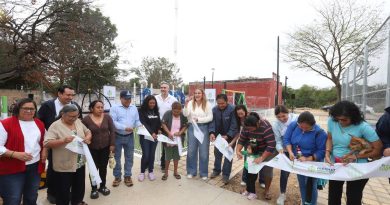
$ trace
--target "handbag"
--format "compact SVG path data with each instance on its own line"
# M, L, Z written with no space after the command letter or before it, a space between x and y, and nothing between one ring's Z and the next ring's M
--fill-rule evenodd
M109 159L109 166L111 169L115 168L116 164L115 158L114 157L114 153L110 152Z

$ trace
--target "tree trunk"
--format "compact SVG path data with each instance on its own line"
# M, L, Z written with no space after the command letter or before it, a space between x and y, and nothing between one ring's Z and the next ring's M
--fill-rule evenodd
M336 83L335 84L337 96L337 102L340 102L341 100L342 85L338 82Z

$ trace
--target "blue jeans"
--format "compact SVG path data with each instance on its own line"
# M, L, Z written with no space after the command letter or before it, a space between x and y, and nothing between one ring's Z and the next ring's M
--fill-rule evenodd
M289 175L290 173L286 171L282 170L281 169L280 178L280 192L282 193L286 193L287 184ZM288 152L283 152L287 155L285 156L288 156Z
M149 173L153 172L154 166L155 157L155 153L158 141L154 142L146 139L145 140L143 135L140 135L139 138L142 151L141 166L141 173L145 173L146 168L148 168L148 171Z
M305 176L301 175L298 174L297 176L299 184L300 191L302 203L302 205L308 205L308 204L312 205L316 205L317 203L318 192L317 191L317 179L315 178ZM311 203L305 203L306 199L306 195L308 178L312 178L313 182L311 187L312 191L312 196Z
M280 192L282 193L286 193L287 184L288 182L288 178L290 173L286 171L282 170L281 169L280 178Z
M117 135L115 141L115 155L116 165L113 171L113 174L115 178L121 178L122 176L121 160L122 148L123 146L124 152L125 161L124 166L124 175L125 177L130 176L132 176L132 172L131 170L133 165L134 149L134 137L132 133L131 135L127 136L121 136Z
M208 134L208 124L206 123L202 124L197 124L204 135L205 136L202 145L194 135L194 129L191 123L188 130L188 144L187 161L186 165L187 169L187 174L189 174L195 176L197 175L198 156L199 154L199 168L200 176L203 177L208 177L208 173L209 153L209 148L210 142Z
M40 180L40 176L38 172L38 162L27 166L25 172L0 176L0 195L3 199L4 205L20 205L22 196L23 194L23 205L36 205L38 195L38 191Z
M214 167L213 172L218 174L221 173L221 167L223 155L215 146L214 148L214 157L215 155ZM230 176L231 171L232 167L233 160L231 161L230 161L225 157L224 156L224 160L222 168L222 175L229 178Z

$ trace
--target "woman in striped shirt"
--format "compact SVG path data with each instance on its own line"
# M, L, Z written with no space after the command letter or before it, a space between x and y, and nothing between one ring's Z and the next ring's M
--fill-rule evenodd
M242 159L241 149L245 146L245 147L251 144L255 144L254 148L253 153L260 157L255 158L254 163L261 164L259 163L264 162L270 160L275 149L276 144L274 135L271 124L266 120L262 120L258 121L257 117L249 115L244 122L245 127L241 134L237 147L236 152L238 159ZM257 177L257 173L248 173L247 178L247 190L242 194L248 197L248 199L252 200L257 198L255 191L255 184ZM273 169L265 165L262 169L264 175L265 181L265 192L264 197L267 201L271 199L271 194L269 193L270 187L272 181L273 173Z

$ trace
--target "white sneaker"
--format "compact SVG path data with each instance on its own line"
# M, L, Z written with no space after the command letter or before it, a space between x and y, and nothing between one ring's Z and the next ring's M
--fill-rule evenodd
M254 193L249 193L247 197L248 200L253 200L257 199L257 195Z
M260 183L260 187L264 189L265 189L265 184L264 183Z
M209 178L205 176L206 177L202 177L202 180L205 181Z
M250 193L247 191L243 191L245 192L241 193L243 196L248 196Z
M192 179L193 177L193 175L189 174L187 176L188 179Z
M277 201L277 205L284 205L285 197L285 193L281 193L278 198Z
M246 186L246 182L242 181L240 183L241 186Z

